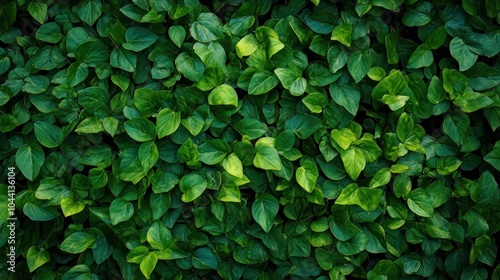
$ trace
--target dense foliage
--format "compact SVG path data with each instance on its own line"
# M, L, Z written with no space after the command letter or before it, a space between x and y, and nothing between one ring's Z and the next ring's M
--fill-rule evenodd
M499 1L341 0L217 0L201 3L197 0L19 0L0 3L0 157L1 163L0 226L0 279L19 279L315 279L483 279L500 277L496 241L500 227L500 194L498 183L500 164L500 5ZM8 167L16 167L16 273L8 272Z

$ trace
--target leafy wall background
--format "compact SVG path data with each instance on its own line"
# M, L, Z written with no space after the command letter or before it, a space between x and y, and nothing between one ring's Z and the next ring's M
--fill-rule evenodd
M2 279L346 279L499 279L496 241L500 227L500 193L497 181L500 168L500 63L500 5L498 1L336 0L247 1L149 0L87 0L83 1L21 0L0 3L0 157L1 163L0 232ZM7 167L17 167L17 273L7 271L8 210Z

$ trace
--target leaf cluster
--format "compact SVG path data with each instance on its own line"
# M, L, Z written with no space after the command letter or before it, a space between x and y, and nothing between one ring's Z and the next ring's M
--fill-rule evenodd
M415 279L500 279L496 242L500 228L500 135L500 5L498 1L448 0L296 0L282 1L260 0L81 0L9 0L0 2L0 236L0 279ZM7 271L9 200L7 180L8 167L16 167L17 264L15 277Z

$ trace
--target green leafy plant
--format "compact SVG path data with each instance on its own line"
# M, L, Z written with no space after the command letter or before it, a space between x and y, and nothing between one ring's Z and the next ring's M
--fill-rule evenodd
M0 190L0 242L2 249L0 272L1 279L436 279L500 279L497 244L500 227L500 137L500 6L497 1L342 0L212 0L111 0L58 1L50 0L10 0L0 3ZM8 172L15 167L16 273L9 272L7 258L10 249Z

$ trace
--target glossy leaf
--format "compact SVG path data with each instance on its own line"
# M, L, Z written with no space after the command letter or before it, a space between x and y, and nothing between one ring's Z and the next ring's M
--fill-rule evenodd
M61 243L60 248L61 250L69 253L74 254L80 253L86 250L89 246L93 244L96 239L95 238L95 237L90 234L83 232L75 232L69 236Z
M190 202L194 200L200 196L205 190L207 186L207 182L206 179L199 175L195 174L190 174L183 176L179 183L180 187L180 190L183 192L182 199L185 202Z
M252 205L252 215L255 220L262 228L267 234L270 231L273 225L274 221L279 209L279 205L278 201L274 196L267 193L265 193L259 198L255 199Z

